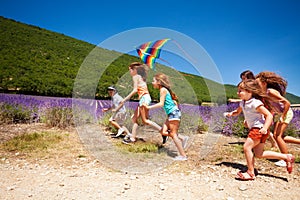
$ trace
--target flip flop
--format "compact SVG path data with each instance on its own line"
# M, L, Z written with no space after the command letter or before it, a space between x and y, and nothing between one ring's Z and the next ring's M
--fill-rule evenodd
M245 181L255 180L255 175L251 173L251 172L247 170L245 173L249 175L249 177L245 177L242 171L240 171L237 173L237 177L234 179L238 180Z
M293 170L295 159L296 158L292 155L289 154L287 155L288 159L286 161L287 165L286 166L288 173L291 174Z

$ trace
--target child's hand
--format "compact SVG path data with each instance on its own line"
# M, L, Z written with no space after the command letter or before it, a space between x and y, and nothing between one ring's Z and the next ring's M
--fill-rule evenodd
M147 109L148 109L148 105L145 103L143 103L142 106L146 108Z
M230 117L231 116L231 112L224 112L223 115L225 117Z
M262 134L267 134L267 129L263 128L262 128L258 131Z
M280 116L279 120L280 122L284 122L284 117L282 116Z

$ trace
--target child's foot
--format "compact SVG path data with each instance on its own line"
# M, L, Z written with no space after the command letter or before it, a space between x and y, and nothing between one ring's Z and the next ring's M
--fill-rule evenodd
M294 165L295 159L295 157L293 155L289 154L287 154L286 164L287 170L289 174L292 173Z
M188 157L184 156L178 155L180 156L176 156L176 157L172 159L175 161L185 161L188 159L186 158Z
M282 160L280 160L276 162L275 161L275 165L281 167L286 167L287 166L286 161Z
M115 137L119 137L124 131L124 129L120 128L115 136Z
M126 140L130 139L131 135L131 133L128 133L124 138L124 140Z
M251 172L248 170L244 173L242 172L241 171L237 173L237 175L235 179L244 181L255 180L255 174Z
M136 142L135 138L134 140L130 138L127 139L124 139L122 142L122 143L127 144L132 144Z

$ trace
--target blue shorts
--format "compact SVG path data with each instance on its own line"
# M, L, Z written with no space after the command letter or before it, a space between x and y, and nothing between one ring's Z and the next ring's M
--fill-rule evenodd
M171 112L168 116L168 119L169 121L176 120L180 121L181 117L181 111L179 109L175 109L175 110Z
M150 105L151 101L151 99L150 94L146 94L142 96L139 101L139 106L142 106L145 102L145 104Z

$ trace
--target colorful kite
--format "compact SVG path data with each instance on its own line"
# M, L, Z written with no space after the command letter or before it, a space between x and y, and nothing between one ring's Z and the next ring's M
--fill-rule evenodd
M136 49L138 54L143 62L148 65L151 69L156 70L155 67L155 63L156 59L160 59L166 62L166 61L160 58L160 54L162 46L171 39L161 39L163 40L158 40L154 42L148 42L141 45Z

